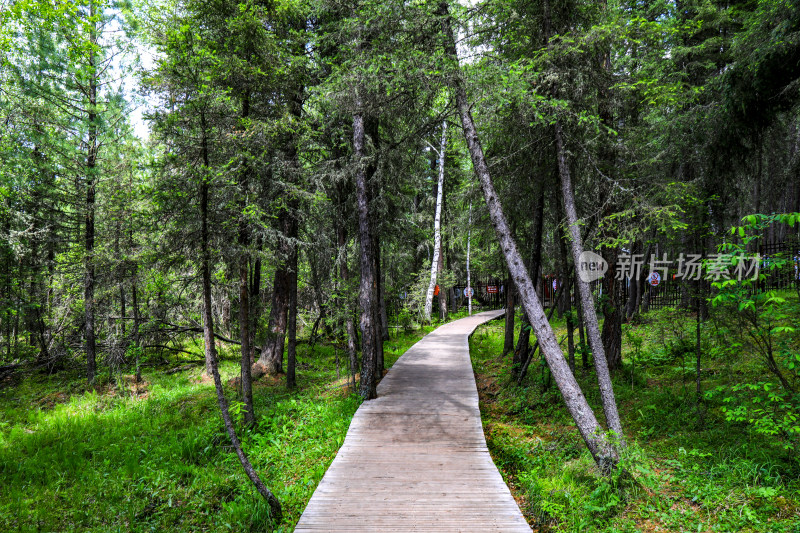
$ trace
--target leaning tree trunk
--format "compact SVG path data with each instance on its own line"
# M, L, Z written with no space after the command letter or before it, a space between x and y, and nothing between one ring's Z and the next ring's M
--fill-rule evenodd
M623 435L622 426L615 399L613 387L601 337L590 284L580 279L578 284L584 321L593 353L593 358L598 381L603 408L608 426L622 443ZM566 159L566 150L564 145L561 124L557 121L555 127L556 148L558 153L558 164L562 187L562 192L570 233L573 258L577 274L583 247L570 173Z
M376 352L374 315L374 295L375 275L372 259L373 255L370 228L369 206L366 171L363 159L365 154L364 145L365 136L363 115L359 112L353 115L353 148L356 167L356 195L358 218L358 229L360 245L360 263L361 277L359 291L359 301L361 309L360 328L361 332L362 360L360 388L360 395L367 400L377 397L375 372L376 366Z
M432 309L432 305L440 257L441 247L441 218L442 204L444 189L444 159L446 143L446 132L447 124L444 120L442 123L442 134L439 157L439 165L437 194L434 223L434 241L433 256L431 266L430 282L427 290L424 311L424 319L429 322Z
M241 465L257 490L269 505L271 518L276 522L280 522L282 514L281 506L276 497L264 484L243 451L232 421L218 368L218 361L214 336L214 330L212 308L208 220L209 189L208 177L204 175L201 182L200 200L201 218L201 254L202 294L203 304L202 308L205 351L206 360L209 364L209 369L215 384L217 400L225 427Z
M511 275L514 281L553 376L580 433L598 465L605 471L614 468L620 459L616 450L597 420L572 373L567 365L554 333L546 317L540 301L513 239L492 182L485 156L471 114L458 62L455 40L450 20L448 4L442 1L439 5L445 44L445 52L457 70L451 80L467 146L471 157L475 173L479 179L486 201L489 214Z

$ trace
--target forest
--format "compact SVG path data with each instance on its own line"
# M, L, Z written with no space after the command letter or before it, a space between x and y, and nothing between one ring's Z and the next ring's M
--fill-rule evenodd
M505 309L504 316L480 326L468 340L486 446L527 523L535 531L729 531L800 532L800 2L796 0L352 0L0 0L0 531L292 531L340 447L356 412L381 398L377 386L407 349L441 325L488 310Z

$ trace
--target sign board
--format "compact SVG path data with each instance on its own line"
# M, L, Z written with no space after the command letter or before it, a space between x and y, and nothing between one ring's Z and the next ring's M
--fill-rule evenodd
M492 294L498 293L498 287L495 285L488 285L486 289L487 291L487 293Z
M649 276L648 277L648 282L651 286L655 287L659 285L661 280L661 275L657 272L651 272Z
M474 290L471 288L465 288L463 292L465 297L472 297L473 293L474 295Z
M558 288L558 280L556 279L555 278L552 282L552 286L553 290L557 290Z

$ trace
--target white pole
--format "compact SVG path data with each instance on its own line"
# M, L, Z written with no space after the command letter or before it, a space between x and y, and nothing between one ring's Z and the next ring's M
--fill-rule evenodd
M469 206L468 229L467 258L466 256L467 284L468 310L468 314L471 315L472 313L472 293L471 284L470 261L471 230L471 200L470 198Z

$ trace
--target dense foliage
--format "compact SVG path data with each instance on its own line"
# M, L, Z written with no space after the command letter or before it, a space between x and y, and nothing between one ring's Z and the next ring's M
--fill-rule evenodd
M250 0L0 0L0 387L15 389L83 371L90 395L130 378L136 385L152 370L204 364L206 385L214 381L226 429L249 478L259 485L235 436L243 433L246 450L274 417L255 382L281 375L289 389L306 387L304 368L315 349L335 349L336 375L369 400L387 365L391 330L409 330L464 310L467 281L475 288L474 304L524 308L507 314L503 350L509 393L529 402L527 388L537 374L571 378L590 399L597 388L612 437L607 443L608 475L647 428L632 420L648 410L621 407L622 429L617 426L614 390L630 382L666 399L674 382L637 375L638 369L679 360L681 380L691 378L695 422L766 439L776 454L796 453L800 444L800 361L797 294L800 284L800 6L796 0L565 1L493 0L459 3L418 1ZM31 473L7 469L38 448L17 412L0 423L1 473L16 483ZM549 321L535 317L521 287L507 245L514 241L537 298L566 329L548 344ZM596 251L609 268L589 286L580 281L579 249ZM677 329L657 347L637 329L651 320L649 313L673 313L653 328ZM537 510L550 525L572 523L562 507ZM239 377L222 383L217 364L238 357ZM774 454L783 476L796 475L797 463ZM109 415L113 419L137 408L135 398ZM562 339L569 368L554 367ZM30 418L62 424L37 406ZM649 273L661 272L662 287L650 287ZM726 368L720 361L747 365L746 373ZM545 352L551 368L537 367L537 354ZM48 461L73 461L57 449ZM23 505L17 493L3 505ZM180 382L187 398L198 391ZM123 452L112 461L133 464Z

